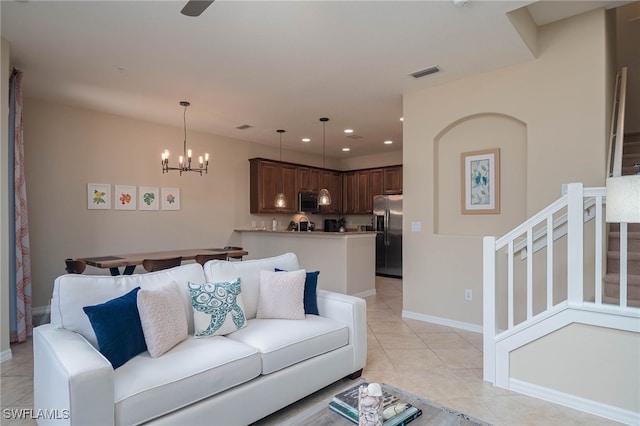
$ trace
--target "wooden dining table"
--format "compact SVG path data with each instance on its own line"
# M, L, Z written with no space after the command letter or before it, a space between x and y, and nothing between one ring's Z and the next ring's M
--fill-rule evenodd
M249 253L241 249L213 248L201 248L199 249L184 249L161 251L139 253L119 254L95 257L81 257L79 259L84 261L88 265L100 268L109 268L111 275L120 275L120 268L124 267L123 275L128 275L132 274L136 266L142 264L144 259L161 259L181 256L183 260L194 260L197 255L220 254L225 254L229 257L234 258L241 258Z

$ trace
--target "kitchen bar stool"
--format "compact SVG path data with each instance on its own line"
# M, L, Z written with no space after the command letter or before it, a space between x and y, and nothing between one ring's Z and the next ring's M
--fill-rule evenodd
M66 268L65 269L67 273L72 274L82 274L86 267L86 263L83 260L67 258L68 259L65 259Z
M201 265L204 265L207 261L212 260L227 260L227 255L226 253L223 253L219 254L200 254L196 255L195 260L195 261Z
M175 267L180 266L182 259L181 255L177 257L158 259L144 259L142 263L143 266L146 271L151 272L158 271Z
M226 246L222 249L227 250L242 250L242 247L232 246ZM229 256L230 259L238 259L242 260L243 256L241 255L239 256Z

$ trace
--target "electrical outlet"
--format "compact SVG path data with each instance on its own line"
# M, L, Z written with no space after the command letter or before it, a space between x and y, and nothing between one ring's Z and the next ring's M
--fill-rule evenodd
M465 298L465 300L470 301L474 298L473 297L472 290L470 289L465 289L465 294L464 292Z

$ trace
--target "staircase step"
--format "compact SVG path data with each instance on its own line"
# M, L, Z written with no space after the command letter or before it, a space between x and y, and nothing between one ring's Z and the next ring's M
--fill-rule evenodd
M619 297L620 296L616 297L603 296L603 298L602 302L605 304L619 305ZM627 306L632 307L640 307L640 300L636 299L633 299L628 297L627 300Z
M627 235L627 248L628 252L633 252L640 253L640 232L629 232ZM620 247L620 232L610 232L608 242L608 250L613 251L619 251Z
M610 297L619 297L620 293L619 274L607 274L603 280L603 296ZM627 298L634 299L640 300L640 275L627 275Z
M640 232L640 223L628 223L627 228L628 234L634 232ZM615 231L616 232L620 230L620 228L619 223L611 223L609 228L610 232L610 233Z
M640 253L627 252L627 273L631 275L640 275ZM607 271L611 273L620 273L620 252L616 251L608 251L607 256Z
M640 141L640 132L626 132L628 133L624 133L624 139L625 143L628 142L636 142Z
M617 285L619 284L620 276L618 273L607 273L603 279L603 282ZM640 287L640 275L629 274L627 277L627 286L636 286Z
M638 141L629 141L625 139L623 147L623 156L627 154L633 154L640 153L640 140Z
M637 163L640 163L640 153L630 153L624 152L622 159L622 166L624 167L628 167L632 166ZM625 148L626 150L626 145Z

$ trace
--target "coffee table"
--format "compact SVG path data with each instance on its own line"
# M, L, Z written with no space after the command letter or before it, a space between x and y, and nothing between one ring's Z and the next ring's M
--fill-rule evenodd
M394 387L386 384L382 384L383 389L388 391L393 394L398 395L402 401L405 401L421 409L423 414L416 419L410 422L410 425L421 426L419 425L458 426L491 426L491 424L464 414ZM352 383L342 389L335 391L332 395L321 401L316 403L288 418L280 420L278 424L292 426L308 425L321 426L352 426L355 424L330 409L328 405L334 394L365 382L365 379Z

